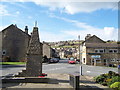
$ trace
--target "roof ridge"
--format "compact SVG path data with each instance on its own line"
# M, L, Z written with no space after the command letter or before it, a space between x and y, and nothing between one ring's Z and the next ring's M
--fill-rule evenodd
M27 33L26 33L21 29L17 27L13 24L10 25L2 30L1 32L5 31L6 30L11 27L17 28L17 29L21 31L27 35L31 36Z

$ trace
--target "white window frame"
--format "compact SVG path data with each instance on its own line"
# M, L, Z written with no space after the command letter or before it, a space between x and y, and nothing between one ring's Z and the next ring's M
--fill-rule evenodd
M114 58L110 60L112 61L110 62L116 62L116 59Z
M100 49L95 49L95 52L97 50L97 52L94 53L105 53L104 49ZM102 52L100 52L100 50L104 51Z
M119 49L110 49L109 48L109 53L118 53L118 50ZM110 50L112 50L112 52L110 52ZM113 52L116 50L117 52Z

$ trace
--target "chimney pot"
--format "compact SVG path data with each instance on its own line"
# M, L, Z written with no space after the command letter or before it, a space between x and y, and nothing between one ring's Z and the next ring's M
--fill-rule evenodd
M25 26L25 33L29 34L28 33L28 26Z

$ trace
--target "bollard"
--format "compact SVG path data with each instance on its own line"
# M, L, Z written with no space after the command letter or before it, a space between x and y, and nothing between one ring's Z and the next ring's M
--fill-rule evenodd
M79 90L79 74L70 74L69 76L70 80L70 84L74 89L75 90Z

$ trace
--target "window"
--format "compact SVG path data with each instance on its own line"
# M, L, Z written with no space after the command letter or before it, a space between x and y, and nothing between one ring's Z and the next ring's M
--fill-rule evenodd
M100 53L103 53L105 51L103 50L99 50Z
M85 58L83 58L83 62L85 63Z
M98 50L95 50L95 53L98 53Z
M105 52L104 49L95 49L95 53L104 53Z
M111 62L115 62L115 59L111 59Z
M6 50L3 50L2 55L6 55Z
M114 50L109 50L110 53L114 52L112 51Z
M112 53L117 53L119 51L116 49L110 49L109 52Z
M114 53L117 53L118 51L119 50L114 50Z
M104 59L104 62L106 62L106 59Z
M101 60L100 59L96 59L96 63L101 63Z
M116 62L120 62L120 60L117 59Z

